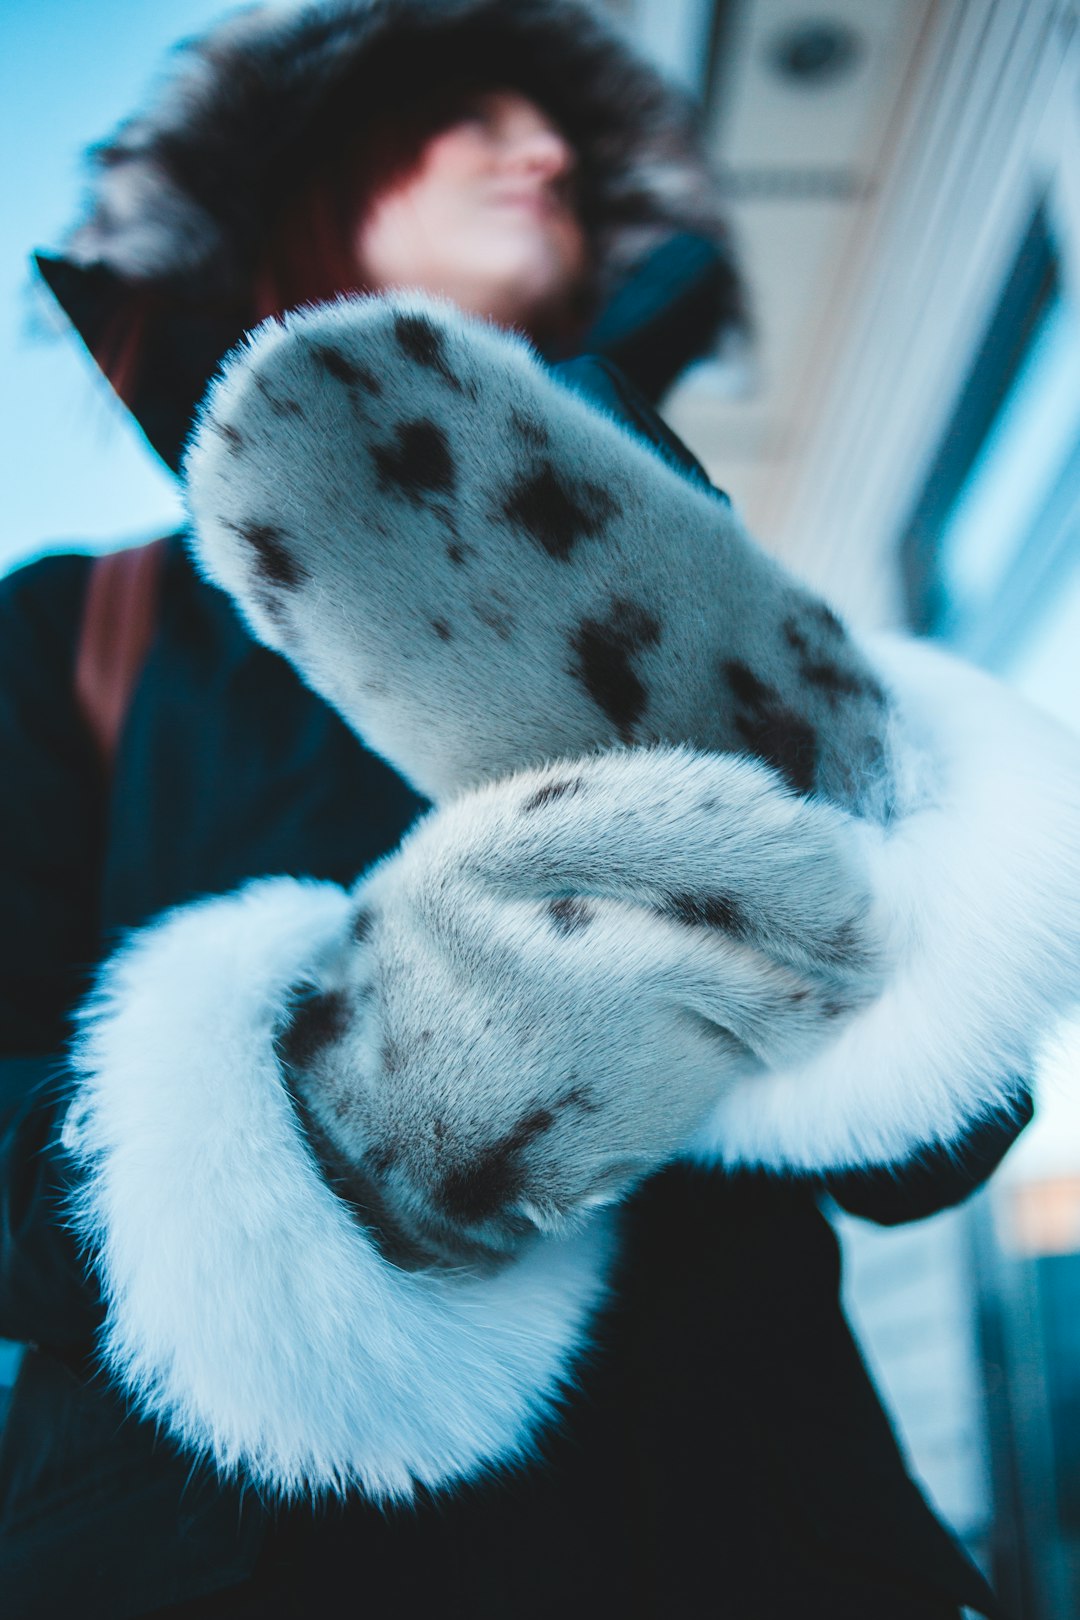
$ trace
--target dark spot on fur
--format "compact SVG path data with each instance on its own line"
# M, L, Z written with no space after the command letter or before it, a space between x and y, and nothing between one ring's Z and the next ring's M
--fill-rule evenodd
M830 635L839 638L845 637L844 625L832 609L822 601L813 601L808 604L806 609L807 613L813 617L821 629Z
M389 1174L396 1166L398 1154L392 1145L380 1145L367 1151L366 1164L359 1163L347 1156L331 1138L313 1113L306 1098L286 1073L286 1086L302 1131L315 1157L321 1174L332 1191L348 1209L350 1214L367 1232L386 1259L405 1270L428 1268L443 1261L443 1257L421 1232L407 1229L402 1218L391 1206L376 1176Z
M495 1215L521 1192L525 1179L524 1168L515 1150L502 1144L498 1144L446 1176L437 1191L438 1206L449 1216L462 1221L480 1221Z
M265 378L260 374L255 375L255 385L270 409L277 415L281 417L299 417L303 415L303 409L297 401L291 398L280 398L272 392Z
M829 662L804 661L800 666L801 674L806 681L824 691L827 697L834 702L842 697L865 698L880 707L884 702L884 693L875 681L857 675Z
M561 779L547 783L538 789L523 803L522 808L524 812L532 811L557 800L578 793L584 785L583 777Z
M348 1127L361 1112L359 1104L360 1100L356 1094L348 1090L342 1090L334 1097L332 1103L332 1111L335 1119L342 1125Z
M604 620L584 620L570 640L579 661L571 672L583 685L591 698L613 723L623 741L633 741L633 728L647 709L648 691L631 663L640 650L656 645L660 641L661 628L657 620L638 604L619 598L613 600L608 618Z
M589 925L592 919L592 910L586 901L578 897L562 897L549 902L547 908L548 915L557 933L564 937L577 933Z
M463 391L461 382L448 364L443 333L425 317L413 314L400 314L394 320L394 331L397 342L409 359L433 371L452 388L459 392Z
M282 589L295 589L311 576L289 550L287 544L289 537L275 525L249 522L228 525L255 554L257 570L266 583Z
M754 930L745 912L737 900L730 896L717 894L696 895L689 892L671 895L665 908L668 915L683 923L718 929L738 938L750 937Z
M359 943L367 941L371 936L373 928L374 918L370 910L365 907L360 907L355 913L352 921L351 930L353 940Z
M841 697L860 697L867 694L867 684L849 672L829 663L806 661L801 664L800 673L808 683L821 689L834 702Z
M313 360L337 381L352 388L358 388L377 397L382 391L378 378L367 368L353 361L339 349L329 344L313 345L310 351Z
M327 1046L340 1040L350 1025L350 1007L343 991L318 992L300 989L292 998L288 1022L277 1037L276 1048L280 1060L289 1069L303 1070L309 1066Z
M561 1109L577 1109L585 1113L595 1113L599 1111L600 1106L583 1085L578 1084L572 1086L559 1096L558 1105Z
M522 1151L554 1125L556 1116L547 1107L538 1107L520 1120L517 1125L491 1147L448 1175L438 1190L437 1201L443 1212L461 1221L480 1221L494 1216L521 1193L525 1180L525 1172L520 1157Z
M745 708L735 716L736 728L748 751L775 768L795 791L809 794L815 787L818 756L818 740L814 729L805 719L786 707L776 689L761 680L742 661L725 661L721 667L735 697Z
M790 645L804 651L809 644L814 633L823 634L832 639L844 639L846 634L843 624L831 608L821 601L811 600L800 602L798 614L790 614L784 625L785 635Z
M442 505L435 509L442 522L444 528L448 537L446 544L447 554L456 549L461 554L457 557L451 556L449 560L459 562L463 561L471 548L463 543L458 527L454 510L450 506Z
M573 489L565 483L552 463L545 461L537 472L521 478L511 487L503 503L502 513L512 525L524 533L554 559L566 561L580 540L595 538L619 509L610 492L600 485L585 481Z
M818 744L815 730L806 720L789 710L780 708L759 713L736 716L737 729L749 752L775 768L794 791L804 794L814 791L818 756Z
M809 640L800 628L796 620L790 618L785 621L783 627L784 637L790 647L801 655L805 655L809 649Z
M866 958L866 946L860 919L854 916L838 927L824 944L822 953L832 962L841 966L860 965Z
M446 550L446 554L450 562L456 566L464 566L468 549L464 547L457 541L447 544Z
M246 440L243 434L232 424L212 417L212 425L214 429L224 441L232 453L239 453L245 448Z
M385 1038L382 1044L380 1052L380 1064L383 1075L391 1076L399 1072L404 1065L405 1056L399 1043L391 1038Z
M446 436L434 422L425 419L398 425L393 447L375 447L373 454L381 484L395 486L412 501L419 502L427 493L452 493L456 479L456 471Z
M773 705L780 703L780 696L775 688L760 680L746 664L740 661L734 660L724 662L722 667L733 694L739 702L758 706Z
M393 1145L383 1143L367 1147L365 1154L365 1159L370 1166L377 1174L385 1176L393 1170L399 1161L399 1152Z
M550 443L550 435L543 423L530 419L515 407L511 409L509 416L510 427L522 441L537 449L545 448Z
M431 620L431 625L439 639L445 642L451 640L453 633L451 628L447 622L440 618Z
M511 639L515 620L492 600L477 600L472 603L473 611L480 622L494 631L500 640L507 641Z
M810 641L795 619L788 618L783 627L786 641L799 658L800 675L805 682L822 690L834 705L841 698L865 698L880 706L885 702L884 692L873 679L842 667L831 660L814 654Z
M282 641L288 639L292 626L286 598L264 583L256 583L253 589L253 595L259 606L273 625Z
M535 1138L551 1129L555 1122L555 1115L547 1108L541 1106L522 1118L504 1140L502 1146L516 1150L520 1150L530 1144Z
M861 768L869 774L877 774L882 768L885 758L885 748L883 740L878 736L871 734L862 739L859 750Z

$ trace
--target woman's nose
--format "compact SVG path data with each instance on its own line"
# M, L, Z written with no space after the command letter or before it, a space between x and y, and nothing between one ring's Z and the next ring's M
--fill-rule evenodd
M549 181L563 178L571 172L575 164L575 153L566 138L555 128L545 127L522 132L508 153L510 165L517 171Z

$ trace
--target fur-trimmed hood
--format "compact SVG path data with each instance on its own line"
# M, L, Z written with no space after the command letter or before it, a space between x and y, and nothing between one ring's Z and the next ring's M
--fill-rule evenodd
M91 153L95 172L90 213L70 238L68 253L76 262L106 264L124 278L220 300L244 297L266 227L291 179L343 124L352 132L392 108L403 93L460 75L510 83L533 95L564 127L580 154L588 181L587 212L599 246L600 275L608 288L671 232L689 230L721 240L727 237L715 190L697 149L687 106L601 19L576 0L352 0L290 12L277 7L248 8L178 49L175 70L154 107L130 120Z
M150 296L150 332L143 337L172 398L185 394L185 420L220 357L254 321L249 294L262 243L297 178L346 131L351 139L401 99L457 77L508 84L530 95L564 128L580 157L584 214L594 245L597 311L673 236L692 239L707 271L708 295L696 300L692 347L682 340L679 364L744 322L742 295L715 182L709 177L687 103L583 0L341 0L299 8L249 7L177 48L174 65L152 103L92 150L89 208L58 256L39 256L42 274L91 351L100 352L100 337L136 291ZM155 419L161 405L135 400L132 407L158 449L168 437Z

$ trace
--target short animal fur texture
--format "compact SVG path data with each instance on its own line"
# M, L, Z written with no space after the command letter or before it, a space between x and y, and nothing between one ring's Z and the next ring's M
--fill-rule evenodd
M233 898L166 921L115 968L89 1036L85 1101L70 1134L93 1169L82 1221L105 1251L114 1363L179 1431L276 1484L435 1477L431 1459L362 1463L305 1408L319 1445L268 1437L264 1409L290 1396L273 1378L251 1399L225 1392L209 1351L182 1372L142 1254L131 1255L114 1203L131 1195L124 1145L138 1138L165 1185L176 1138L212 1138L229 1165L247 1152L228 1093L264 1094L282 1130L288 1102L360 1242L404 1288L494 1287L555 1245L591 1242L597 1209L672 1155L808 1170L892 1162L963 1133L989 1106L1007 1104L1047 1023L1076 999L1080 965L1080 751L1075 740L984 677L929 648L886 638L858 643L834 614L753 546L728 506L679 477L629 432L559 386L521 343L424 299L345 300L262 327L213 391L187 465L198 554L208 574L237 598L254 629L439 806L394 855L334 903L286 882L260 894L260 928L311 907L336 919L261 984L257 1029L212 990L230 1058L215 1058L214 1120L128 1126L125 1066L156 1052L167 1095L168 1050L135 1004L165 981L164 960L201 926L200 951L212 956L211 919L257 903ZM521 1444L509 1426L504 1445L439 1451L447 1476ZM602 1275L602 1260L576 1281L567 1356ZM259 1308L231 1315L214 1352L230 1363ZM545 1365L521 1409L544 1410L560 1369ZM286 1309L268 1261L258 1281ZM204 1002L193 994L182 1016L198 1022ZM204 1281L220 1285L210 1244Z

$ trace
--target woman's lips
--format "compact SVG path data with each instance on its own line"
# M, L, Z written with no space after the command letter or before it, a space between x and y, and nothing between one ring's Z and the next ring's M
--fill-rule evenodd
M519 210L541 218L548 218L563 212L562 200L547 188L535 187L499 188L491 193L490 200L496 206Z

